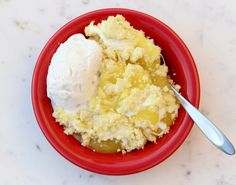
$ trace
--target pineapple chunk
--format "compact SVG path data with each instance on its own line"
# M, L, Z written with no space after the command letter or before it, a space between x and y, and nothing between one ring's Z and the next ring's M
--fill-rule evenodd
M168 125L166 126L171 126L173 124L174 120L171 115L171 114L167 112L165 116L164 115L164 119L163 117L161 121L165 123L166 124Z
M154 78L153 81L154 84L162 88L167 87L169 87L169 83L167 77L157 76L159 77Z
M121 151L121 146L120 142L113 140L102 141L98 142L97 140L90 140L89 147L90 148L96 151L96 152L103 153L115 153L119 151Z
M150 121L150 123L154 125L157 124L158 120L159 122L159 117L158 113L153 110L152 108L148 107L145 108L139 111L135 117L138 120L145 120Z

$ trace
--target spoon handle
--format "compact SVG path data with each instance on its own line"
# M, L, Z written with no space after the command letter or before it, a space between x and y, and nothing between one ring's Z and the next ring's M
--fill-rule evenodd
M232 144L222 132L205 116L196 108L188 101L171 85L171 88L174 92L177 98L180 102L181 104L188 113L189 115L192 119L206 136L214 145L227 154L232 155L236 154L235 153L235 150L233 145Z

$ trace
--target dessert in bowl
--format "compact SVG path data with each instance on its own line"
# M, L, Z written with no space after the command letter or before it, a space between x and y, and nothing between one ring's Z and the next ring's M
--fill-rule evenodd
M48 42L42 52L35 67L32 84L32 99L36 117L43 132L51 144L65 157L79 166L94 172L106 174L129 174L144 170L161 162L177 149L184 140L191 129L192 123L187 115L179 105L173 93L168 87L167 72L169 67L169 75L176 74L171 79L181 87L181 93L191 101L197 107L199 103L199 83L197 71L190 53L186 47L176 34L165 25L151 16L135 11L124 9L105 9L88 13L73 20L60 29ZM167 66L160 64L160 52L166 57ZM73 136L79 134L80 142ZM82 66L86 63L87 67Z

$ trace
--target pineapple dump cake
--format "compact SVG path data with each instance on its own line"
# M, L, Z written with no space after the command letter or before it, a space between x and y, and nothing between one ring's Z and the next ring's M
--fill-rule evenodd
M130 24L121 14L114 16L110 16L105 20L98 24L91 23L84 29L85 35L77 34L73 35L59 47L52 59L49 69L47 79L47 93L52 103L54 111L53 116L59 124L63 126L65 134L72 135L79 137L82 145L90 148L97 152L107 153L124 152L129 152L135 149L142 149L147 142L155 142L161 137L168 132L178 114L179 103L170 89L167 74L168 68L165 64L161 65L160 60L161 48L155 44L151 38L145 36L143 31L134 29Z

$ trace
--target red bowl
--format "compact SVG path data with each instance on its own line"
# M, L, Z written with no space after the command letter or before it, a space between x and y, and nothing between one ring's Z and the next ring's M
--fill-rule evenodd
M134 28L143 30L147 36L150 36L162 49L162 53L171 72L177 74L171 78L177 83L181 85L181 93L194 105L198 108L200 97L200 89L198 73L192 57L186 46L176 33L163 23L157 19L149 15L134 10L115 8L105 9L89 12L74 19L68 23L55 33L42 50L35 67L32 79L32 102L35 115L39 125L46 138L57 151L67 159L73 163L83 168L93 172L112 175L119 175L130 174L142 171L152 167L160 163L173 153L183 142L192 128L193 122L181 106L179 110L179 114L174 124L171 128L169 133L157 141L156 144L150 143L146 144L144 149L133 151L124 155L120 153L112 154L107 154L97 153L81 145L74 137L65 135L62 128L55 120L52 116L53 111L50 100L47 96L46 91L46 79L49 65L53 55L61 43L67 40L67 38L76 33L83 33L84 28L92 21L99 22L112 15L122 14L131 24Z

